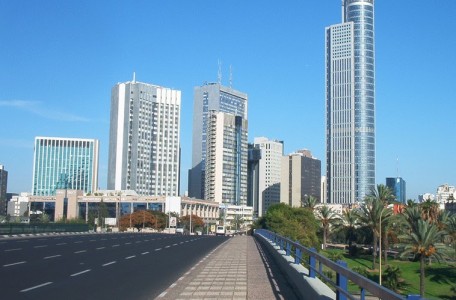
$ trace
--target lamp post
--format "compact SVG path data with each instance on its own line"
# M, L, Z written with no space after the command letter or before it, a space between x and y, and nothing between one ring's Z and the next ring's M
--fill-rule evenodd
M382 285L382 216L385 209L383 206L380 214L379 225L380 226L379 231L379 285Z

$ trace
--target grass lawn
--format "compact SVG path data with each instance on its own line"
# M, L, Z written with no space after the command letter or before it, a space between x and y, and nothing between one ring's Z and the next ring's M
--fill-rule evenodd
M456 287L456 266L453 264L432 262L432 264L426 266L425 275L426 275L425 288L425 297L428 299L456 299L456 293L451 291L451 287ZM389 258L387 264L399 267L402 273L401 276L405 282L405 286L401 289L400 294L406 295L413 294L419 294L419 262L415 262L405 261ZM349 268L359 267L367 270L369 279L378 282L378 262L375 270L371 270L372 264L372 256L368 255L364 255L354 258L350 257L345 254L343 250L327 250L320 253L331 258L331 253L335 253L339 252L343 257L342 259L347 262ZM353 292L360 292L356 286L350 286L349 290ZM386 269L386 265L382 265L382 271Z

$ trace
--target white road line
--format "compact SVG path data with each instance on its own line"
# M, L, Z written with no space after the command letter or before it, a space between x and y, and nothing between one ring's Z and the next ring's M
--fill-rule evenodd
M185 277L183 277L185 276L181 277L177 280L179 281L183 280Z
M177 246L179 244L175 243L177 244L173 244L173 246Z
M147 239L143 241L147 242L150 240Z
M18 243L29 242L29 240L20 240L22 241L17 241Z
M166 291L162 293L158 296L158 298L162 298L168 293Z
M105 248L107 247L100 247L96 248L96 250L100 250Z
M37 246L34 246L34 248L40 248L47 247L47 245L41 245Z
M126 242L128 243L124 243L127 245L131 244L131 242Z
M74 252L76 254L85 252L88 250L82 250Z
M174 283L170 285L170 288L172 288L176 286L178 284Z
M141 255L144 255L150 253L148 252L145 252L141 253Z
M168 245L166 246L165 247L165 248L169 248L171 246Z
M108 239L101 239L101 241L106 241Z
M124 258L126 259L130 259L136 257L136 255L131 256Z
M155 251L159 251L163 249L162 248L159 248L155 249Z
M8 249L4 250L4 252L17 251L22 250L22 248L15 248L13 249Z
M137 241L134 243L141 243L141 241Z
M92 271L90 270L92 269L88 269L83 271L70 275L72 277L80 275L84 273Z
M7 267L15 265L23 264L27 262L25 261L20 261L22 262L18 262L9 264L3 265L3 267Z
M102 265L103 267L116 263L116 261L111 261L113 262L106 263Z
M20 292L27 292L34 289L42 287L53 283L51 282L47 282L36 286L21 290Z
M97 240L90 240L90 242L95 242Z
M73 243L76 243L74 244L82 243L82 241L77 241Z
M68 244L64 242L62 243L55 244L58 245L63 245Z
M121 245L118 244L114 244L116 245L112 245L112 247L117 247Z
M48 259L62 256L60 255L52 255L54 256L49 256L42 258L44 259Z

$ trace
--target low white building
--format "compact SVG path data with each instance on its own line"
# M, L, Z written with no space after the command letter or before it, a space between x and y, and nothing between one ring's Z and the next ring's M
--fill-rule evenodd
M7 210L7 214L12 217L22 217L27 212L28 206L29 193L20 193L20 195L18 196L13 196L11 200L8 203Z

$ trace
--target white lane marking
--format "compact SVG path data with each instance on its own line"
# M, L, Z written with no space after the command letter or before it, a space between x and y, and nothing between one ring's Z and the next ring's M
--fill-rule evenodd
M15 248L13 249L8 249L4 250L4 252L17 251L22 250L22 248Z
M168 293L166 291L162 293L158 296L158 298L162 298Z
M84 273L90 272L91 270L92 269L88 269L83 271L70 275L72 277L80 275Z
M76 254L85 252L88 250L82 250L74 252Z
M107 247L100 247L96 248L96 250L100 250L105 248Z
M162 248L159 248L155 249L155 251L159 251L163 249Z
M143 241L147 242L150 240L147 239Z
M126 259L130 259L136 257L136 255L131 256L124 258Z
M74 244L82 243L82 241L77 241L73 243L76 243Z
M148 252L145 252L141 253L141 255L144 255L150 253Z
M175 243L177 244L173 244L173 246L177 246L179 244Z
M141 243L141 241L137 241L134 243Z
M22 262L18 262L9 264L3 265L3 267L7 267L15 265L23 264L27 262L25 261L20 261Z
M165 247L165 248L169 248L171 246L168 245L166 246Z
M172 288L176 286L178 284L174 283L170 285L170 288Z
M127 245L131 244L131 242L126 242L128 243L124 243Z
M106 263L102 265L103 267L116 263L116 261L111 261L113 262Z
M37 246L34 246L34 248L40 248L47 247L47 245L41 245Z
M118 238L111 238L111 240L116 240Z
M51 284L53 283L51 282L47 282L36 286L21 290L20 292L25 292L38 288Z
M17 243L29 242L29 240L21 240L16 242L19 242Z
M181 277L177 280L179 281L183 280L185 277L183 277L185 276Z
M95 242L97 240L90 240L90 242Z
M55 244L58 245L63 245L68 244L64 242L62 243Z
M101 241L106 241L108 239L101 239Z
M52 258L59 257L62 255L52 255L54 256L49 256L42 258L45 259L51 259Z
M121 245L118 244L114 244L116 245L112 245L112 247L117 247Z

